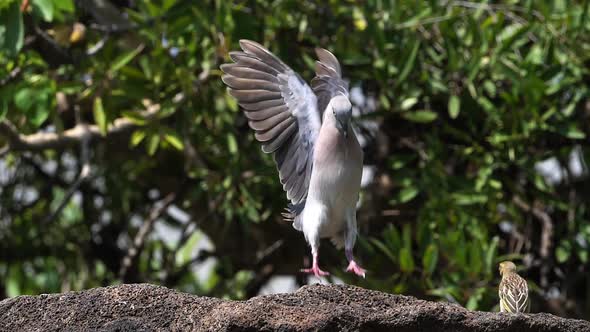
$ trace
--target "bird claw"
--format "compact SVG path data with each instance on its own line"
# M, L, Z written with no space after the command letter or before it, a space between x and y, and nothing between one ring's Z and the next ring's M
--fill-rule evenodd
M358 276L363 276L361 277L365 278L366 272L366 270L362 268L353 260L351 260L346 270L346 272L352 272Z
M314 267L306 269L301 269L300 271L304 273L310 274L314 274L316 277L327 276L331 274L328 272L323 271L318 267L320 266L314 266Z

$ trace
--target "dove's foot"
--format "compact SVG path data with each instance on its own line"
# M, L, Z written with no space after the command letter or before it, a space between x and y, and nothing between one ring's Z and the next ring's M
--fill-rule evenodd
M310 274L314 274L316 277L327 276L329 275L329 273L321 270L317 264L313 264L312 268L305 269L301 269L301 273L302 272Z
M323 271L319 268L317 251L312 253L313 257L312 263L312 267L308 269L301 269L301 273L302 272L310 274L314 274L317 277L326 276L330 273Z
M346 270L346 272L352 272L358 276L363 276L361 277L365 278L366 271L362 268L353 260L351 260Z

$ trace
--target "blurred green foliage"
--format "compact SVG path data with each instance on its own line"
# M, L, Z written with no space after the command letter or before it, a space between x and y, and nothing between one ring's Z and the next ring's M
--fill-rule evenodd
M325 243L323 265L347 282L385 291L452 301L476 310L495 310L498 261L515 258L533 291L533 310L589 318L590 181L588 175L590 121L590 36L589 1L560 0L483 2L471 1L199 1L32 0L28 2L0 0L0 265L0 296L80 289L119 282L148 281L206 295L242 298L256 294L273 274L296 275L307 253L302 236L278 220L286 203L270 156L262 154L234 100L225 91L218 69L242 38L261 41L306 79L313 77L314 46L329 48L343 63L345 76L363 95L357 124L366 141L364 162L375 170L372 182L363 190L359 214L361 236L358 254L370 272L365 281L340 273L345 260ZM173 212L156 213L168 194L173 194L173 206L188 215L188 221ZM216 259L211 274L196 273L211 257ZM94 126L88 142L79 134L86 124ZM125 268L131 247L139 250ZM549 176L543 169L553 163ZM204 247L204 234L212 244Z

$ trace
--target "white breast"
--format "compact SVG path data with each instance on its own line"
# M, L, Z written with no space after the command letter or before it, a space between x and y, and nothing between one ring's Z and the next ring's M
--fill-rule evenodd
M324 220L303 220L303 223L313 227L320 227L320 237L330 236L341 230L344 219L344 212L348 209L354 208L358 199L362 172L362 162L363 158L362 151L352 128L349 126L349 133L347 139L333 126L328 123L324 123L315 145L314 156L314 163L307 200L306 209L308 205L326 212L317 214L325 216ZM314 215L310 213L306 216Z

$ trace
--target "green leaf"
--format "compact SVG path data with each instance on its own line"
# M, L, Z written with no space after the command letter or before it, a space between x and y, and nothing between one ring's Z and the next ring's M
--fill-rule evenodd
M247 218L253 222L256 223L260 222L260 215L257 209L253 206L249 204L248 203L245 207L246 215Z
M422 263L424 271L426 274L431 275L434 271L436 267L438 259L438 248L434 244L430 244L425 251L424 255L422 259Z
M458 115L460 111L460 101L459 97L455 95L451 95L450 99L449 97L448 108L449 116L453 119L455 119Z
M5 286L6 290L6 295L9 297L14 297L20 295L22 295L22 291L20 283L21 278L21 274L19 270L19 265L13 265L9 267L9 271Z
M133 133L130 140L131 146L135 147L136 146L142 142L146 135L146 132L142 130L137 130L133 132Z
M526 61L537 65L542 65L544 61L543 56L543 48L538 44L534 44L531 48L529 52L526 57Z
M411 252L409 248L402 248L399 253L400 268L403 272L407 273L411 273L414 269L414 261Z
M391 105L391 104L386 94L384 93L383 93L379 95L379 100L383 108L383 109L387 110L390 109Z
M371 239L371 241L373 244L375 246L380 250L393 262L397 262L397 260L392 250L389 248L382 242L376 239Z
M150 156L153 156L157 150L160 142L160 135L156 134L149 136L149 139L147 147L147 151Z
M586 134L575 126L576 125L571 125L573 126L568 127L565 132L565 136L572 139L584 139L586 136Z
M236 138L235 137L232 133L228 133L227 136L227 143L230 154L235 155L236 155L238 151Z
M494 83L490 80L486 80L483 86L486 91L490 97L495 97L497 89L495 83Z
M164 137L165 140L175 148L180 151L184 150L184 145L182 141L182 140L178 134L174 132L169 132L171 133L167 133Z
M463 292L463 289L460 289L456 286L450 286L446 287L433 289L428 291L427 294L447 299L450 297L454 299L459 298L461 293Z
M407 110L409 109L417 103L418 99L414 97L410 97L412 98L408 98L402 101L401 105L401 109L403 110Z
M415 187L406 187L400 191L398 201L401 203L405 203L412 200L412 199L416 197L419 192L419 189Z
M106 135L107 129L107 118L103 107L102 98L100 97L95 97L93 107L93 113L95 122L98 126L100 131L103 136Z
M367 27L367 22L364 16L362 11L357 7L354 7L353 12L353 19L355 28L360 31L364 31Z
M569 242L563 242L561 245L556 248L556 252L555 252L558 263L562 263L566 262L569 258L571 254L571 246Z
M494 259L496 255L498 246L499 240L498 236L494 236L490 244L487 249L486 253L485 254L485 268L487 273L492 273L494 268Z
M56 9L69 13L73 13L75 8L73 2L73 0L53 0L53 4Z
M469 310L475 310L478 308L478 304L481 300L485 291L485 288L477 288L473 295L471 295L465 307Z
M408 112L402 113L402 117L410 121L420 123L426 123L431 122L437 119L438 115L438 114L432 111L424 110L417 110L419 111Z
M52 1L53 0L33 0L32 3L33 8L33 12L38 16L42 17L44 21L51 22L53 18L54 9L54 5Z
M22 14L19 7L20 1L14 1L9 7L0 11L0 50L5 50L10 55L15 55L19 52L23 45L24 35L24 28Z
M200 231L195 231L184 244L176 253L175 258L177 266L180 266L188 262L193 258L196 247L200 240L202 239L203 235Z
M402 242L400 234L396 227L390 224L388 226L383 232L382 236L384 240L387 244L387 247L397 251L402 246Z
M44 103L38 103L35 108L34 108L29 112L27 113L29 122L36 127L37 127L41 126L49 116L50 114L50 110L46 107L48 106L46 102L42 102Z
M50 88L33 89L28 87L20 90L14 95L14 102L16 107L20 110L26 113L28 122L36 126L40 126L48 117L50 113L50 98L52 91Z
M481 204L487 202L488 197L486 195L482 194L464 194L456 193L452 195L457 205L466 205Z
M8 112L8 99L6 98L0 98L0 121L3 120Z
M24 88L20 90L14 95L14 102L16 107L21 110L26 111L30 110L34 103L35 103L35 99L36 91L30 88Z
M137 112L129 111L125 111L121 113L124 117L128 119L135 124L141 126L145 125L147 123L146 118Z
M581 250L577 252L579 258L582 263L585 264L588 262L589 254L587 250Z
M470 271L475 274L479 274L481 271L483 263L482 252L482 247L480 241L473 241L468 245L468 249L467 251Z
M144 46L145 45L141 44L135 49L121 55L116 58L111 65L110 70L111 74L117 71L121 68L128 64L131 61L143 50Z
M398 85L402 83L408 76L414 65L416 58L420 45L420 40L416 39L411 51L397 80Z
M410 252L412 245L412 228L410 224L406 224L403 226L402 233L403 243L403 247L409 250Z
M145 76L148 80L151 80L153 76L153 74L150 61L148 57L149 56L144 55L139 58L139 62L140 66L142 69Z
M523 24L516 23L506 27L497 37L499 41L500 47L496 49L496 54L501 54L510 48L515 46L516 41L521 37L527 32L528 32L532 25L527 24L523 25Z

